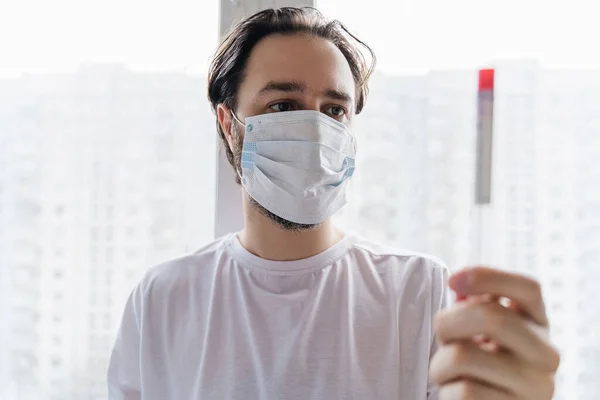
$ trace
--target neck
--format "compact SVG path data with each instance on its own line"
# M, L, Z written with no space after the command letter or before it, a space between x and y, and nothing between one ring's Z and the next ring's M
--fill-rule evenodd
M239 233L239 239L242 245L250 252L264 259L278 261L288 261L308 258L324 251L331 247L344 237L343 233L338 230L329 219L314 229L303 231L292 231L281 228L253 207L251 207L245 199L244 204L245 228Z

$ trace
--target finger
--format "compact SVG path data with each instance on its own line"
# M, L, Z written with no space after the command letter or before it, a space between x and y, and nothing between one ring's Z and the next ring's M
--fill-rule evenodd
M439 385L443 385L459 379L473 380L521 397L527 398L533 391L531 387L532 383L535 379L527 379L531 375L515 357L507 353L494 353L483 350L469 342L458 342L440 347L432 359L430 370L430 377Z
M457 295L456 300L456 302L465 301L475 301L482 302L497 301L501 298L498 296L488 294L484 294L482 295L475 295L471 296L463 295Z
M489 351L497 351L499 347L496 342L492 341L488 336L482 334L478 334L472 338L473 343L477 344L479 347ZM483 296L475 296L476 298L479 297L479 302L498 302L506 307L502 302L502 300L507 298L502 298L497 296L489 295L485 295Z
M482 383L466 380L460 380L443 386L439 390L439 400L518 400L515 396L492 387L490 387Z
M499 345L494 341L485 335L484 335L479 334L472 338L472 343L473 343L482 349L486 350L487 351L498 351L499 349Z
M546 332L532 322L526 320L518 314L506 308L495 302L489 303L482 303L462 302L437 314L435 321L437 340L442 343L459 340L470 340L478 335L484 335L519 358L532 364L545 371L554 372L558 367L560 359L558 352L550 343Z
M490 268L480 267L464 269L454 274L450 279L450 287L457 292L457 295L462 296L489 294L500 297L506 297L516 302L519 308L539 324L543 326L548 326L548 321L543 300L541 288L540 284L535 280L526 276Z

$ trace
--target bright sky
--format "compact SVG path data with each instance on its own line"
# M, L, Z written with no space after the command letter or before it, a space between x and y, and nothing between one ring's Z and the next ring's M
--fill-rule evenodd
M538 59L545 65L557 67L600 67L600 57L595 38L600 38L600 26L597 22L595 0L402 0L317 0L317 5L327 16L339 19L374 48L378 58L378 69L388 73L423 72L433 68L473 68L499 58L517 58ZM79 64L95 62L119 62L137 70L168 70L202 72L206 70L208 59L215 46L218 26L218 0L1 0L0 5L0 76L15 76L24 71L37 72L74 71Z

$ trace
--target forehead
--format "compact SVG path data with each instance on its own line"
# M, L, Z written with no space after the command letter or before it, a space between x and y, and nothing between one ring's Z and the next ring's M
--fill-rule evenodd
M306 86L310 91L321 92L329 89L348 93L355 99L355 84L349 64L340 50L330 41L319 37L315 37L302 34L288 35L275 34L262 39L254 48L246 65L245 76L240 92L240 97L246 94L250 95L257 92L269 82L276 81L286 82L290 81L299 82Z

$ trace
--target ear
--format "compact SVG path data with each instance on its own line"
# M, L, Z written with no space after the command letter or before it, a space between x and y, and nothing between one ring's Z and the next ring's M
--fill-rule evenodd
M224 133L226 139L229 145L230 149L233 149L234 142L233 140L232 129L231 131L233 121L231 109L226 105L222 103L217 105L217 116L219 124Z

